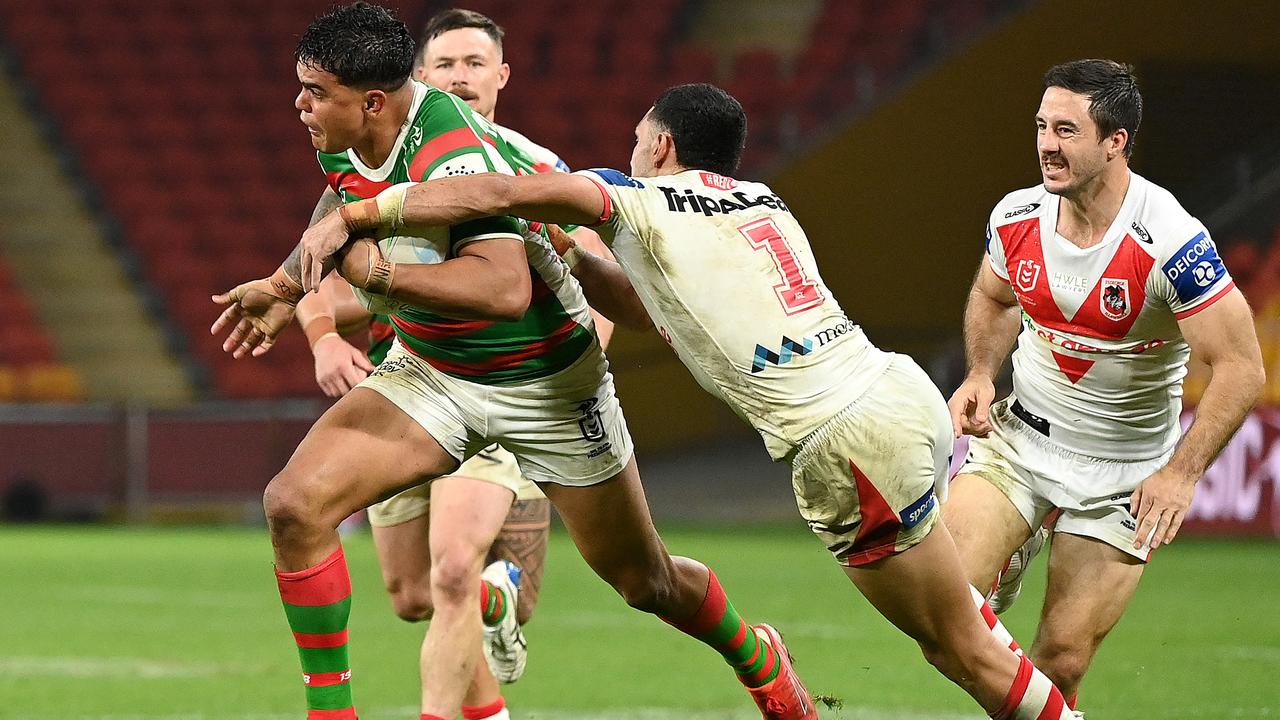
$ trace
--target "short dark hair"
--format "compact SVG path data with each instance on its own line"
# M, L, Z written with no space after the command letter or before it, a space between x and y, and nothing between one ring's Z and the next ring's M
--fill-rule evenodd
M441 11L429 19L419 39L420 52L425 53L428 43L433 39L449 31L468 28L480 29L492 39L498 51L499 57L502 57L503 42L505 35L503 28L490 18L476 11L459 8L452 8Z
M745 145L747 133L747 118L741 105L733 96L714 85L700 83L675 86L664 91L654 103L651 117L653 122L672 135L679 164L686 168L707 170L722 175L731 175L737 170Z
M1050 68L1044 77L1044 88L1057 87L1088 97L1090 101L1089 113L1104 138L1123 128L1129 136L1123 151L1127 159L1131 157L1142 116L1142 97L1131 65L1103 59L1083 59L1060 64Z
M361 1L335 8L313 21L300 38L295 54L297 60L307 66L333 74L342 85L363 89L397 90L407 82L413 69L415 49L413 39L404 23L386 8Z

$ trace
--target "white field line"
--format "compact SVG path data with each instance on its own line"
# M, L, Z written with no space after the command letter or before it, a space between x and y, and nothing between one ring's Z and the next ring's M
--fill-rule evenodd
M0 675L8 678L21 677L119 678L128 679L180 678L215 676L222 672L218 666L206 663L180 663L121 657L0 657Z

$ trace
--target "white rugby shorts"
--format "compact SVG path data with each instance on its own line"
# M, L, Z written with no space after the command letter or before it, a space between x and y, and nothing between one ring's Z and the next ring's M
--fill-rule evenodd
M485 385L445 375L405 349L397 339L384 361L359 386L377 391L419 423L451 455L461 463L497 441L514 455L521 475L531 481L583 487L605 481L621 472L632 456L633 445L616 395L608 364L597 343L593 344L573 365L550 376L527 382L503 385Z
M464 462L451 476L467 477L497 485L510 490L517 501L540 499L546 498L538 486L521 475L514 456L499 445L494 444L485 448ZM371 506L366 510L370 525L377 527L393 526L428 515L430 506L430 481L404 491Z
M944 499L952 446L951 426L945 400L927 375L906 355L895 355L883 374L855 401L807 437L791 460L794 490L800 513L840 564L855 568L908 549L926 538L938 519L940 493Z
M1135 550L1136 522L1129 509L1130 496L1141 482L1166 464L1170 453L1158 458L1133 461L1095 458L1064 449L1051 440L1052 428L1045 422L1023 410L1030 423L1014 414L1013 406L1017 398L1011 395L991 407L992 432L987 438L971 438L968 455L957 474L972 474L987 480L1008 498L1031 528L1039 528L1046 516L1056 508L1061 510L1053 531L1095 538L1146 562L1152 550L1146 543Z

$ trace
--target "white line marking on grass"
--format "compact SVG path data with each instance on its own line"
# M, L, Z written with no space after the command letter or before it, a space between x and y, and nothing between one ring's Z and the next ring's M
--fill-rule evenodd
M1225 646L1216 648L1216 655L1225 659L1234 660L1242 660L1252 662L1280 663L1280 647L1271 646L1245 645L1243 646Z
M180 663L121 657L0 657L0 674L9 677L50 677L151 679L155 678L202 677L217 675L219 671L216 666L209 664Z

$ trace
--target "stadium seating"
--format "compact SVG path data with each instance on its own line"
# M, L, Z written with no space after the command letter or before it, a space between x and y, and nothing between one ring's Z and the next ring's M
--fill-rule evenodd
M14 283L8 265L0 258L0 332L0 402L67 400L83 399L84 393L81 381L75 371L57 360L53 342L38 319L23 292Z
M208 367L215 394L230 398L316 393L307 349L299 333L289 331L268 356L252 363L232 361L209 337L207 328L217 313L207 296L238 281L267 274L294 245L324 185L292 104L296 91L292 55L298 33L330 0L253 0L138 2L131 0L0 0L0 33L56 133L76 160L74 164L141 263L144 277L164 301L165 311L195 359ZM741 98L750 115L751 139L743 173L753 174L810 133L883 87L923 52L931 15L973 27L999 0L901 0L827 0L803 52L790 59L768 48L751 48L723 61L708 49L683 40L699 5L693 0L524 0L475 0L464 5L493 16L510 30L505 54L516 69L497 118L561 153L571 166L627 166L632 127L662 88L682 82L706 80L723 83ZM445 2L386 2L415 28ZM51 357L47 339L0 324L28 356Z

